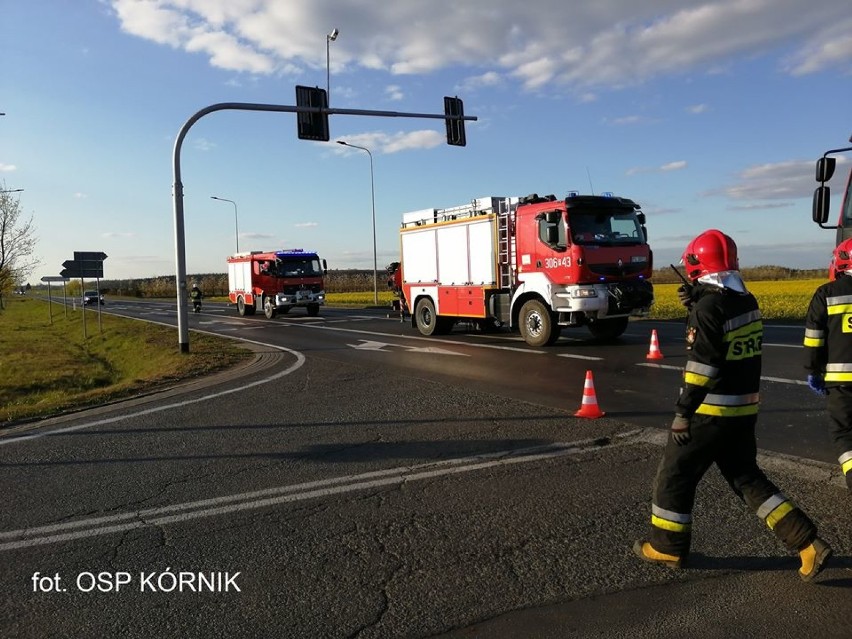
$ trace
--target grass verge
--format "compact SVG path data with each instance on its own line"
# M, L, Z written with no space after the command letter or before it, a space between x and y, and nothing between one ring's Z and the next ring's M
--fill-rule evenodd
M25 297L7 298L6 309L0 313L0 407L0 424L30 418L51 416L70 410L101 404L157 389L180 380L204 375L233 366L252 355L231 340L193 333L191 353L180 354L174 328L102 314L99 326L97 309L86 308L86 339L83 334L82 308L65 310L60 304L53 304L51 324L48 302Z

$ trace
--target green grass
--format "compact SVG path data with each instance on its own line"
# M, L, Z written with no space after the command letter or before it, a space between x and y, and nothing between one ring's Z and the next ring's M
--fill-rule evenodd
M201 334L192 334L190 354L180 354L176 329L102 314L100 328L96 309L86 308L86 339L83 334L82 312L80 308L64 310L60 304L53 304L51 325L48 303L27 297L6 298L6 309L0 312L0 399L0 423L53 415L69 410L103 403L139 394L179 380L207 374L233 365L249 357L249 353L230 340Z

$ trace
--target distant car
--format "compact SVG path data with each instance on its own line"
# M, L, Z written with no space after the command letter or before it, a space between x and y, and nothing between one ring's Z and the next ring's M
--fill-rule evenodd
M86 305L96 304L98 303L102 305L104 304L104 297L96 291L86 291L83 295L83 304Z

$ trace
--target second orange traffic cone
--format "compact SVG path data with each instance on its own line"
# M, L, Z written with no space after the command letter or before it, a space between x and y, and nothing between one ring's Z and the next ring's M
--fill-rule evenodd
M660 349L658 339L657 333L656 329L653 329L651 335L650 349L645 358L649 360L662 359L665 358Z
M593 378L591 370L587 370L584 385L582 403L580 409L573 415L577 417L592 418L598 418L606 415L600 408L598 404L595 392Z

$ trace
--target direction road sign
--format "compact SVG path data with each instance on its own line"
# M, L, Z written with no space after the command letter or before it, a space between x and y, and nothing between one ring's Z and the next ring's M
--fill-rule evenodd
M80 262L102 261L108 257L105 253L101 252L86 252L74 251L74 260Z
M62 276L44 276L40 278L40 281L45 282L63 282L67 281L67 278Z
M103 267L102 262L81 262L74 260L67 260L61 265L65 268L60 272L61 277L103 278Z

